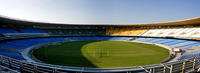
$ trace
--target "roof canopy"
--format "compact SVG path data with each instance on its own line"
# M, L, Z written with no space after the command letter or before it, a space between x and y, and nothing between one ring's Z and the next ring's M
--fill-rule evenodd
M163 26L176 25L200 25L200 17L196 17L196 18L189 19L176 21L168 22L157 23L143 24L132 24L122 25L118 25L121 26Z
M118 24L102 24L104 25L100 24L102 25L98 24L83 24L85 25L81 24L61 24L51 23L35 22L22 20L12 19L13 18L0 17L0 22L3 22L9 24L14 24L21 25L19 24L24 25L55 25L70 26L78 26L76 25L81 26L130 26L134 27L135 26L140 27L145 26L149 27L147 26L169 26L184 25L200 25L200 17L193 18L189 19L176 21L168 22L157 23L143 24L126 24L122 25Z

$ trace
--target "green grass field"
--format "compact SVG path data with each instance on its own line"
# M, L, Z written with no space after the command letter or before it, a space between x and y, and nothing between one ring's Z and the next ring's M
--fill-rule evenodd
M138 66L145 65L154 64L159 63L169 58L169 54L168 50L158 46L148 44L144 44L132 42L116 41L75 41L73 42L69 42L63 43L60 45L52 45L47 47L43 47L34 51L33 54L35 57L43 62L51 64L61 65L68 66L89 67L105 68L122 67Z

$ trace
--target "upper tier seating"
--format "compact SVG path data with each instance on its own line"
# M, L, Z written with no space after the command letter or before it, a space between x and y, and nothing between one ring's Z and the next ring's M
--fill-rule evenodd
M44 29L30 28L12 27L14 28L4 27L0 27L0 33L3 34L7 34L4 36L28 36L43 35L47 35L47 33L51 35L103 35L126 36L141 36L158 37L169 37L186 38L192 38L190 39L196 38L196 39L200 38L200 29L199 27L195 27L187 28L189 27L183 28L172 28L154 29L133 29L129 28L115 29L83 29ZM21 33L21 35L17 35L20 33ZM33 34L35 35L32 35Z
M0 37L4 36L7 37L20 37L35 36L47 36L48 34L41 30L36 28L23 28L9 27L11 28L7 27L0 27Z
M16 33L18 32L10 28L6 27L0 27L0 33Z
M17 28L20 30L24 32L25 33L45 33L45 32L39 29L35 28Z
M185 35L186 36L194 38L200 38L200 28L195 28L191 31L189 31L191 32Z
M125 36L137 36L142 35L145 31L146 33L147 29L107 29L106 34L107 35L112 35Z
M159 29L151 29L143 34L141 35L143 36L158 37L171 37L186 38L199 38L200 36L200 28L198 27L195 27L191 28L173 28Z
M103 30L93 29L44 29L42 30L49 34L54 35L105 35L106 31L106 30L101 29Z
M131 37L68 37L65 39L72 40L129 40L133 38Z
M23 28L9 27L0 27L0 37L6 36L7 37L19 37L34 36L44 36L48 35L48 34L39 29L33 28Z

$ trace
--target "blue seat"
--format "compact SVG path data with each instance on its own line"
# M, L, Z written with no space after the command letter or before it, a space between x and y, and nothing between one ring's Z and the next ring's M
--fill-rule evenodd
M35 28L17 28L19 29L25 33L45 33L45 32L39 29Z
M161 44L165 43L172 42L176 39L165 39L161 41L160 41L155 42Z
M170 46L174 47L179 47L186 46L191 44L200 43L197 41L187 41L185 42L173 45Z
M180 43L187 41L185 40L180 40L178 39L170 42L164 43L162 44L169 45L171 45L169 46Z
M184 48L179 48L185 50L191 48L200 46L200 43L196 43L198 44L195 44L183 47Z
M16 33L18 32L10 28L6 27L0 27L0 33Z
M200 57L200 50L193 50L189 52L186 52L180 57L177 59L180 61L185 59L196 58Z
M17 50L25 49L23 48L17 47L15 46L2 43L0 43L0 47L6 47L14 49L19 49Z
M0 55L6 56L9 57L20 60L25 60L22 55L16 52L6 50L2 49L0 49Z

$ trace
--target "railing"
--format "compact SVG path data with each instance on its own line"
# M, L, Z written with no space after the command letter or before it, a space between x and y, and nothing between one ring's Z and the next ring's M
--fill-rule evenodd
M45 64L43 65L44 64L25 62L27 61L22 61L7 57L3 56L0 56L0 65L4 66L17 71L24 73L30 72L31 73L79 73L92 72L92 73L96 72L100 73L99 72L113 73L111 72L118 73L116 72L125 73L140 73L138 72L147 73L176 73L189 71L194 70L199 66L199 62L200 58L187 59L182 61L173 62L167 63L157 64L146 66L131 67L121 68L93 68L77 67L73 67L61 66Z

